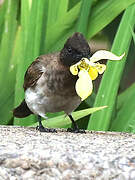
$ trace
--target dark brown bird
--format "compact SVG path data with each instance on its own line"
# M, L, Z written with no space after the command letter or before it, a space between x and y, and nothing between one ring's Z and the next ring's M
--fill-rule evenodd
M24 85L23 85L25 93L25 98L19 106L13 110L13 115L19 118L23 118L30 115L30 114L34 114L38 115L39 126L38 127L39 131L46 132L52 132L56 130L52 129L44 128L41 122L41 117L45 117L46 112L56 113L54 112L64 111L68 115L71 120L74 128L69 131L78 132L83 132L79 130L77 125L73 119L71 115L72 111L73 111L78 107L81 102L80 97L76 94L75 85L77 77L72 75L69 70L70 66L80 61L83 57L90 58L90 48L87 42L82 34L77 32L72 35L66 42L63 48L60 52L44 55L39 56L28 68L25 74L24 81Z

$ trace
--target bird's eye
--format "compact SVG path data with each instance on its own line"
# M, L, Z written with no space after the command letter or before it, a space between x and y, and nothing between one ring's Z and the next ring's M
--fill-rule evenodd
M68 50L69 53L73 52L72 51L71 47L69 47Z

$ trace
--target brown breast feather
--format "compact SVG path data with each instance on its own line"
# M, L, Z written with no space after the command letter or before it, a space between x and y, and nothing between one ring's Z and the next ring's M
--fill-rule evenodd
M64 94L68 95L74 95L76 94L75 89L75 83L77 79L77 77L72 75L69 70L69 67L64 66L60 61L59 58L59 53L51 53L53 54L42 55L40 56L29 66L24 78L24 86L23 84L24 90L25 90L30 87L33 87L37 82L43 73L43 68L47 69L46 70L44 77L46 78L46 82L48 87L48 93L50 94L54 93L64 95ZM63 90L64 88L64 92Z

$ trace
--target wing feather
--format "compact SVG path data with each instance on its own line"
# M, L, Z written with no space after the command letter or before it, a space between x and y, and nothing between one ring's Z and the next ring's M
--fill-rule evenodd
M25 74L24 78L24 82L23 86L24 90L25 90L30 87L34 86L37 82L39 78L40 78L43 73L43 69L42 71L43 67L41 66L43 66L40 60L40 58L37 58L36 60L32 62L32 63L28 68Z

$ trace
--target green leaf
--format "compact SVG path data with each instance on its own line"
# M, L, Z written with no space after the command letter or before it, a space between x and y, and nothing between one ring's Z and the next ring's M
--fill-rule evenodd
M130 5L134 3L135 1L135 0L117 0L101 0L103 1L98 1L94 7L92 9L89 20L88 31L87 37L91 38L92 37L105 27L107 25L116 17L126 8Z
M28 26L26 30L28 32L27 39L26 51L25 52L24 56L27 60L29 57L28 63L27 62L25 66L28 67L29 63L33 61L36 57L40 55L40 47L42 30L43 26L44 20L46 20L46 17L44 17L44 6L48 5L47 4L46 0L39 0L37 1L32 1L31 9L29 17ZM51 2L50 0L49 2Z
M26 65L27 67L29 63L25 58L25 55L26 51L25 53L27 43L28 31L28 21L30 13L29 3L30 2L26 0L22 0L21 3L21 33L20 37L21 35L19 42L20 40L21 45L20 52L18 55L16 60L18 64L17 67L16 77L15 92L15 106L19 104L23 99L24 98L23 85L24 74L26 69Z
M44 122L43 120L43 125L45 125L47 127L54 127L58 128L63 127L67 125L71 124L71 122L69 118L65 115L60 115L62 116L59 116L45 120ZM95 112L103 109L107 107L105 106L101 107L89 108L88 109L77 111L72 113L74 120L76 121L81 118L86 116ZM37 123L36 123L34 124L33 125L33 126L37 126Z
M120 82L122 74L126 60L126 55L125 58L118 62L110 61L107 64L107 69L102 79L101 83L95 102L94 106L101 106L106 105L109 107L101 112L97 112L91 116L90 123L89 121L88 129L99 130L108 130L110 125L111 118L113 113L117 95ZM132 37L130 29L129 24L133 27L135 22L134 20L135 14L135 4L126 9L126 10L124 14L119 27L113 43L112 50L115 54L120 55L124 53L128 54L128 51ZM95 123L96 120L96 125Z
M133 84L118 96L117 103L117 110L119 111L123 105L124 104L125 104L128 98L133 96L135 93L135 83L133 83Z
M81 1L82 0L69 0L68 10L72 9L77 3Z
M0 47L0 60L1 58L0 65L0 85L1 89L0 98L0 108L1 120L1 124L8 124L8 123L12 116L12 111L14 96L14 84L15 80L14 71L11 66L12 56L14 52L15 39L16 37L17 23L16 19L17 15L18 5L18 1L12 3L10 2L12 1L8 0L6 2L5 16L3 16L4 20L4 25L3 29L1 42Z
M63 18L67 13L68 5L69 1L67 0L48 0L44 6L45 6L44 15L45 16L44 21L43 27L44 29L42 33L41 48L41 54L48 52L48 46L49 48L53 47L48 45L51 43L50 37L53 36L53 38L57 38L57 36L55 34L56 31L60 32L59 31L64 27L59 24ZM60 27L57 28L57 26L58 26ZM50 53L50 48L49 51ZM56 29L55 28L56 25Z
M119 131L130 132L135 133L135 83L133 84L131 85L133 86L131 86L126 90L118 96L117 110L118 112L116 117L112 123L111 127L111 131Z
M54 46L57 41L73 26L76 20L76 19L78 16L80 9L80 7L81 3L79 3L81 2L77 3L77 5L75 5L72 9L67 12L58 20L57 21L56 23L52 24L48 27L48 29L46 33L46 43L45 48L46 46L46 52L50 52L50 50L49 49L53 47L51 46Z
M7 7L5 17L4 29L2 34L2 38L0 48L0 60L1 58L0 65L0 88L4 82L5 84L5 77L6 79L5 72L7 72L7 67L9 66L11 54L12 54L13 45L15 37L17 26L16 18L18 5L18 1L16 2L10 3L10 0L8 0L7 5Z
M88 29L86 34L88 39L92 37L100 31L107 25L117 16L126 8L131 4L135 2L135 0L128 0L130 1L124 0L119 0L121 1L113 0L101 0L103 1L98 1L95 3L96 5L92 7L88 20L89 24L86 26L88 26L87 30ZM46 52L51 52L60 50L63 46L65 42L65 41L73 32L78 31L76 21L79 15L80 14L81 14L80 10L81 6L81 2L75 5L75 6L71 11L67 12L67 15L63 16L62 15L62 19L54 24L50 27L48 29L49 33L48 34L49 39L46 40L46 45L47 49ZM81 23L84 20L85 23L85 18L80 18L82 19ZM67 23L68 18L70 23ZM85 16L84 14L82 15L87 17L87 13ZM74 20L72 17L72 16L74 16ZM90 5L89 8L90 10ZM71 21L70 20L71 17Z
M18 67L16 76L17 76L16 84L15 99L15 107L21 103L23 101L24 97L23 83L24 79L24 75L26 71L26 70L31 63L39 54L40 56L40 46L42 29L44 17L44 8L46 1L39 0L37 1L32 1L31 7L29 9L29 2L26 0L24 0L20 3L22 3L21 20L22 31L21 34L21 39L22 47L21 52L17 59L18 59ZM36 121L35 117L33 116L32 118L30 117L25 118L20 120L19 118L15 118L14 121L14 125L28 125ZM25 18L26 16L27 18L27 19ZM38 23L38 27L37 25Z
M58 39L54 45L53 44L51 48L50 46L49 52L53 52L60 51L63 47L66 41L74 32L74 28L72 28L66 32L65 33L65 34Z
M135 34L132 28L131 27L131 31L134 43L135 45Z
M13 116L12 111L14 103L14 99L15 85L16 77L15 79L17 64L16 60L18 55L20 52L20 34L21 30L19 26L17 33L16 34L15 44L14 42L12 57L11 55L11 59L7 73L8 77L8 81L5 81L4 85L5 85L2 89L0 96L1 101L0 102L0 108L1 120L1 124L8 124L10 120Z
M57 21L60 17L61 19L63 15L65 15L68 9L69 0L66 0L62 1L64 0L59 0L58 3L59 5L57 15Z
M88 22L88 19L90 12L92 4L93 1L91 0L92 1L87 0L83 0L82 2L80 11L78 20L77 24L77 28L76 28L78 33L79 32L80 32L84 34L85 35L86 35Z
M2 35L4 24L5 17L7 6L7 2L9 1L2 1L4 2L0 4L0 42L1 44Z

